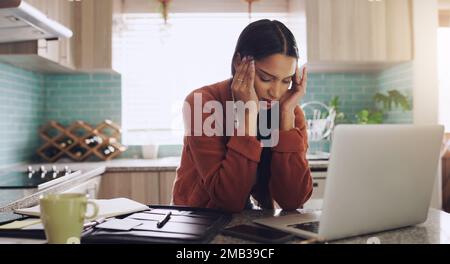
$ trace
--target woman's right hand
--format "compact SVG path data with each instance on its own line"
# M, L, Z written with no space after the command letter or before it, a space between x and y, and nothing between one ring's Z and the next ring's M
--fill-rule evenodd
M250 57L244 57L237 66L236 72L231 86L235 97L236 101L241 101L245 103L252 101L258 105L258 98L254 87L255 71L254 59Z
M254 59L250 57L244 57L237 66L236 71L231 86L232 91L236 102L240 101L246 104L251 101L255 106L251 106L249 110L245 112L245 118L238 114L239 124L245 124L245 135L256 136L257 130L257 119L259 108L259 101L254 87L255 71Z

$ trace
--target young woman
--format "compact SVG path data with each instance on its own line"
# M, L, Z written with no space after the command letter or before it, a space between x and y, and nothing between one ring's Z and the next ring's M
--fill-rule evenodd
M244 29L239 38L232 61L232 74L233 78L195 90L185 99L189 109L194 109L198 96L201 96L201 109L208 102L218 102L225 108L229 102L255 103L266 102L266 107L249 108L241 120L233 125L245 131L245 135L224 135L228 124L215 124L216 128L223 129L224 136L209 136L202 132L194 131L195 111L184 111L186 133L180 166L177 171L177 177L174 184L173 195L173 204L197 207L216 208L231 212L239 212L253 207L249 197L253 197L259 207L269 209L274 208L274 200L283 210L294 210L302 207L312 194L312 180L306 154L308 146L304 114L298 105L306 90L307 75L306 70L300 71L298 65L299 54L295 38L289 29L279 21L266 19L251 23ZM278 139L277 145L264 148L261 143L264 138L260 132L258 115L263 111L270 111L272 106L277 104L278 114L276 132ZM215 113L201 113L200 119L204 122ZM230 112L223 110L223 120L227 120ZM270 129L270 119L268 123Z

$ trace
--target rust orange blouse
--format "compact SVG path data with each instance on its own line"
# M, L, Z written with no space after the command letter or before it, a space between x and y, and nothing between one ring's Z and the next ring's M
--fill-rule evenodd
M249 136L215 136L211 137L204 135L195 137L193 131L186 131L188 136L185 136L180 166L177 170L177 177L174 183L173 194L173 201L175 205L181 205L221 209L230 212L240 212L245 208L250 193L256 181L256 174L262 148L256 137ZM312 194L312 181L306 153L308 147L305 120L303 112L298 105L295 110L295 128L289 131L280 131L278 145L272 148L272 157L270 167L269 195L283 210L292 210L302 207ZM202 93L202 105L211 100L219 101L225 110L225 101L232 101L231 88L231 79L195 90L187 96L186 101L190 106L192 111L190 120L194 121L194 93ZM203 121L212 114L202 113ZM224 135L226 130L226 124L223 125ZM224 110L224 124L226 111Z

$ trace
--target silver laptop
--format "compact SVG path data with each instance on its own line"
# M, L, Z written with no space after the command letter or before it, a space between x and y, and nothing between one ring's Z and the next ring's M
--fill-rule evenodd
M254 220L255 223L287 231L306 238L317 238L323 240L332 240L382 231L418 224L426 220L438 167L440 148L444 131L444 126L386 125L341 125L336 127L334 134L324 196L322 211L317 213L295 214Z

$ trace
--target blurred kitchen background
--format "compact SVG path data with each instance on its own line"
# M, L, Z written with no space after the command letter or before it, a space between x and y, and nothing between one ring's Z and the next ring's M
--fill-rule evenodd
M0 5L0 169L23 164L99 162L115 151L114 159L127 163L120 172L111 170L108 180L99 187L99 197L127 196L148 203L169 203L174 172L181 153L183 133L181 107L185 96L194 89L229 78L231 59L239 33L250 22L263 18L276 19L285 23L295 34L301 52L300 65L306 65L310 71L307 95L301 102L309 119L316 117L313 113L320 111L319 119L327 119L334 110L336 117L332 123L377 124L443 124L450 134L450 0L195 0L30 0L26 2L63 28L49 37L33 28L25 34L19 28L11 30L14 24L22 24L16 13ZM75 133L86 124L93 129L106 121L107 129L120 127L119 142L108 141L111 146L103 146L108 133L100 135L98 155L91 155L86 145L71 149L73 155L67 155L58 148L44 149L49 140L56 144L72 144L76 139L52 133L54 123L63 132ZM320 197L326 177L326 165L332 137L331 123L310 140L310 158L312 164L319 163L316 178L316 199ZM443 157L433 198L433 207L450 209L450 154ZM142 166L141 160L159 160L163 163ZM92 141L95 132L82 135ZM135 188L149 188L151 184L151 191L143 190L137 194ZM64 28L71 30L71 37L64 36ZM130 176L128 182L123 175Z

